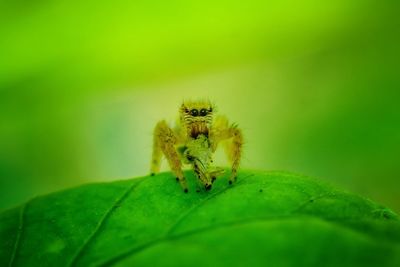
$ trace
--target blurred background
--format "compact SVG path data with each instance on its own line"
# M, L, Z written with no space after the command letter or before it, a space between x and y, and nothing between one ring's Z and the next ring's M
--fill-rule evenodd
M6 209L37 195L88 182L108 181L146 175L149 168L153 127L159 119L166 119L173 124L182 99L207 97L217 105L219 113L226 115L243 129L246 141L242 166L247 169L284 170L321 178L345 189L367 196L400 212L400 104L400 23L398 1L349 0L257 1L136 1L68 0L14 1L0 0L0 209Z

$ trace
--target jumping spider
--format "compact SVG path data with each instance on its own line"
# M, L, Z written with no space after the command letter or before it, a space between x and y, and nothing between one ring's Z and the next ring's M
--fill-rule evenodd
M182 164L190 164L199 180L206 190L210 190L216 177L223 173L223 168L216 168L211 166L213 153L215 152L219 143L226 140L225 145L225 150L232 167L229 183L230 185L236 180L237 172L239 166L242 150L243 139L241 130L235 125L229 125L227 118L220 115L214 118L215 108L209 101L184 101L179 110L179 117L177 125L173 128L169 127L165 120L158 122L154 130L153 148L151 166L151 176L159 172L162 154L164 154L176 179L180 184L184 192L188 192L187 183L182 171Z

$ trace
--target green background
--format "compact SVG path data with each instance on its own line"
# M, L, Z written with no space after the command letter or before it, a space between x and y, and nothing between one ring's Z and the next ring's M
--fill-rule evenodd
M111 180L146 175L149 168L153 127L157 121L164 118L174 123L178 107L184 98L207 97L217 104L219 113L226 115L243 129L246 141L242 163L243 168L290 171L319 177L341 187L362 194L400 212L399 178L400 126L400 50L400 20L397 15L400 5L397 1L343 0L324 2L314 0L298 1L68 1L0 1L0 210L16 205L36 195L87 182ZM220 152L217 163L226 165Z

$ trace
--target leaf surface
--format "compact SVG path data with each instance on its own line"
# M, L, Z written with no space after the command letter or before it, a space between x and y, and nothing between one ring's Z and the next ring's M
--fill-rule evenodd
M238 177L238 182L229 187L226 177L218 179L211 191L195 192L196 182L190 171L186 173L191 191L185 195L170 173L162 173L152 177L145 177L108 183L90 184L33 199L20 207L0 213L0 266L174 266L178 264L185 266L251 266L268 264L274 266L366 266L400 266L400 222L398 216L388 209L362 197L338 190L318 180L298 175L280 172L242 171Z

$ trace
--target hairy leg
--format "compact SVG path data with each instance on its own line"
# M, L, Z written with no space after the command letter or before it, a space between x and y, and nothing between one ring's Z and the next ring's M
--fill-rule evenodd
M161 156L161 152L164 154L168 162L173 173L175 174L176 178L180 183L184 192L188 192L187 183L182 171L182 164L179 156L175 148L175 144L177 143L177 138L175 134L171 128L167 124L164 120L157 123L154 131L153 150L152 160L151 165L151 173L153 174L159 171L160 165Z
M226 140L230 141L226 143L225 150L232 167L232 170L229 182L231 185L236 179L237 175L237 171L239 167L242 153L243 137L241 130L235 125L229 126L228 120L224 116L220 116L216 118L210 135L212 150L215 151L220 142Z
M153 147L151 165L150 172L151 176L153 176L160 171L161 161L162 157L162 153L160 141L160 138L158 134L156 134L157 128L154 130L153 141Z
M230 184L235 181L236 181L237 173L239 166L242 152L243 138L241 130L235 126L232 126L232 127L228 129L229 135L233 137L232 138L231 142L227 144L226 151L229 159L230 159L232 166L232 171L231 176L229 182Z

